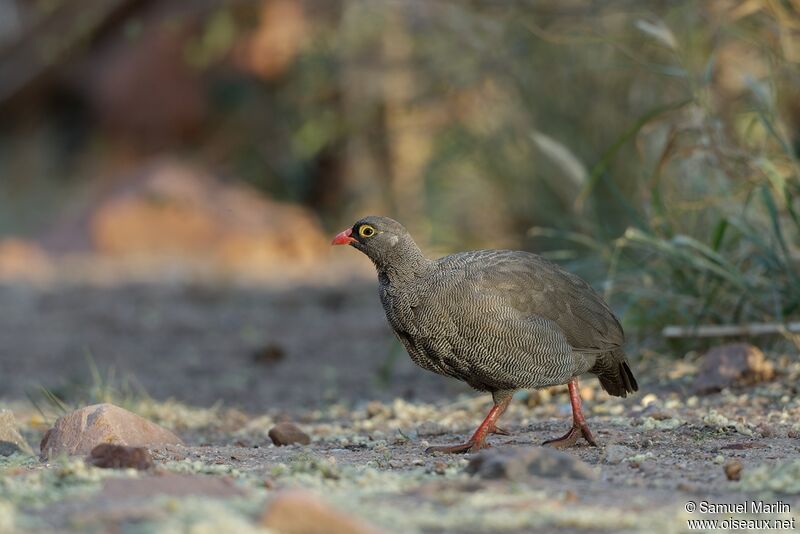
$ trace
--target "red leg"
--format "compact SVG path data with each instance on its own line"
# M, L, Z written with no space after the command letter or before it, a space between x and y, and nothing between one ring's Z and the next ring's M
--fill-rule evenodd
M437 452L452 453L459 453L476 452L481 449L491 446L486 442L487 435L492 433L503 435L509 435L506 431L501 429L496 426L496 422L506 410L512 398L513 392L493 393L494 405L484 420L466 443L449 446L431 446L426 449L427 453Z
M591 446L597 446L595 441L582 413L580 393L577 378L572 378L568 384L573 417L573 424L570 430L564 435L558 438L546 441L542 444L557 448L566 448L575 445L581 434Z

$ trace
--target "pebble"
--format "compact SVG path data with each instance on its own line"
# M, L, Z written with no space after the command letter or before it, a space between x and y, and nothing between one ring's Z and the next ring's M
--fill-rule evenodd
M741 473L743 469L743 465L740 461L736 460L731 460L726 463L723 468L725 473L728 480L733 481L738 481L741 477Z
M294 444L308 445L311 441L310 436L304 432L296 425L292 423L284 422L277 424L269 430L268 434L270 438L275 446L282 446Z

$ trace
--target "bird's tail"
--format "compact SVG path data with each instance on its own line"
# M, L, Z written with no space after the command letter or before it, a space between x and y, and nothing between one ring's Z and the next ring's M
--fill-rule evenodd
M633 374L626 357L622 349L618 349L600 356L590 372L597 375L603 389L611 395L622 397L626 397L628 393L632 393L638 390L638 384Z

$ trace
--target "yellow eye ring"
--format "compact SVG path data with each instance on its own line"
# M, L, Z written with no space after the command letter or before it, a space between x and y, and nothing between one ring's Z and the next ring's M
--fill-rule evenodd
M372 226L365 224L366 225L362 225L359 229L359 234L361 237L368 238L373 236L376 232L374 228Z

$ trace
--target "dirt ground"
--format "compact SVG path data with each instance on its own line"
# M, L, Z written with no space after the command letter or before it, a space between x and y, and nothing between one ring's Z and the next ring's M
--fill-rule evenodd
M797 355L767 354L779 371L774 381L703 396L692 396L690 386L697 366L692 362L667 356L633 364L641 386L639 394L627 399L608 398L590 377L583 381L587 415L600 447L580 445L566 451L576 461L586 462L595 475L590 479L544 476L535 469L491 480L466 472L471 456L426 455L426 445L463 440L487 412L491 400L461 384L415 368L389 332L372 281L275 290L190 284L98 286L78 284L40 288L18 285L0 286L0 408L11 408L33 448L59 411L41 390L43 386L73 407L101 400L113 401L177 432L188 445L156 449L157 474L87 468L81 460L63 458L48 463L20 454L0 458L0 532L32 531L217 532L264 531L257 526L262 508L282 489L300 487L316 492L331 504L388 532L607 532L614 531L685 532L688 519L738 518L793 519L800 505L800 406L797 393L800 365ZM520 393L502 421L511 436L491 436L492 452L530 448L567 430L570 406L563 388L546 391ZM188 473L232 480L239 493L221 498L197 496L165 498L120 496L102 489L109 479L135 480L155 476L160 472ZM789 504L781 515L686 513L687 502L734 503L756 500ZM313 439L309 446L274 447L266 434L275 421L295 420ZM728 480L724 467L734 461L742 462L741 480Z

